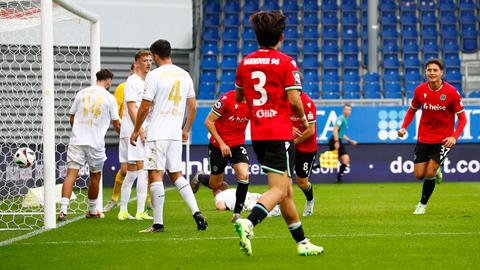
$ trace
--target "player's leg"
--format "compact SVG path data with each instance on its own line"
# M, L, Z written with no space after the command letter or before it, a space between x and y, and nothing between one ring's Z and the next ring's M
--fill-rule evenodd
M112 209L116 206L120 198L121 188L127 172L128 150L128 138L121 138L119 141L119 156L120 168L115 176L115 180L112 192L112 196L110 201L106 204L104 208L104 212L110 211Z
M309 176L313 167L313 164L315 160L316 153L303 153L296 150L295 157L295 162L296 182L299 187L303 192L306 198L305 208L303 212L303 216L311 216L313 213L314 204L313 187L309 180Z
M417 205L415 210L413 214L426 214L426 203L431 195L435 187L435 175L433 178L427 174L430 160L431 145L425 144L418 142L415 148L414 170L414 174L417 180L423 180L422 195L420 201Z
M88 154L86 156L87 162L89 166L90 171L90 175L88 191L88 210L86 214L86 218L104 218L102 211L97 209L97 203L99 191L99 186L103 170L104 162L107 158L105 153L105 149L95 149L89 146L84 146Z
M246 197L248 190L249 181L248 170L248 165L249 161L247 151L245 145L240 145L231 148L232 156L231 160L232 166L235 172L237 182L235 207L234 207L233 212L232 223L240 217L240 213L243 209Z
M344 173L347 167L350 163L350 158L343 143L341 142L340 141L340 146L338 150L338 154L340 163L341 163L338 171L337 177L337 181L338 183L342 182L342 179L344 175Z
M121 190L120 205L120 209L117 217L120 220L133 219L133 216L130 215L128 211L128 201L129 203L132 187L134 182L138 176L138 174L137 165L135 161L129 161L127 164L127 171L126 176L122 184Z
M142 161L137 161L138 175L136 188L137 198L137 208L135 218L137 220L149 220L153 219L145 210L145 206L147 198L148 188L148 174L146 170L144 170L144 162Z
M165 141L166 149L166 165L165 167L168 172L169 177L176 187L182 198L187 204L191 210L194 219L197 225L197 230L206 230L208 225L206 220L200 210L197 203L196 199L188 181L184 177L181 170L182 162L181 160L182 156L182 141Z
M59 221L63 221L66 220L67 211L68 211L69 202L72 192L74 184L78 176L78 173L81 167L85 164L86 160L85 154L80 146L73 145L69 145L67 151L67 173L62 186L62 194L60 212L58 218Z
M200 184L202 184L207 187L210 188L209 183L210 179L210 175L209 174L205 174L203 171L199 170L198 170L192 179L190 183L192 189L195 194L198 190L200 186Z

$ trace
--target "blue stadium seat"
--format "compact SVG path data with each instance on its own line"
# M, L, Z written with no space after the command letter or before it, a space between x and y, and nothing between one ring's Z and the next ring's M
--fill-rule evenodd
M378 85L380 77L378 73L374 73L370 72L364 75L364 84L373 83L377 83Z
M218 52L218 44L217 40L204 40L204 43L202 47L202 54L206 55L207 54L211 55L219 53Z
M436 38L428 38L430 39L424 38L423 41L423 46L422 48L424 52L432 52L439 51L439 49Z
M419 46L416 38L407 38L403 39L403 51L406 52L412 53L412 52L416 53L419 52Z
M229 82L231 83L221 83L219 89L219 96L220 96L231 90L235 90L235 87L234 82Z
M303 38L315 39L319 38L318 31L318 29L317 25L305 25L304 27L303 34Z
M242 36L243 40L255 40L256 38L255 32L254 31L252 27L245 27L244 25L244 31L242 32Z
M288 26L285 28L284 35L286 39L298 39L298 30L296 25L292 26Z
M262 10L270 11L273 10L279 10L279 5L278 0L265 0L264 3Z
M322 95L323 99L339 99L340 97L340 88L339 83L324 83L322 86Z
M250 21L250 16L254 14L252 11L252 13L244 11L244 16L242 22L243 26L246 27L252 27Z
M218 67L218 63L217 56L215 55L203 55L202 58L201 67L204 69L215 69Z
M243 7L243 11L246 13L250 14L255 12L259 10L259 2L257 1L245 1L245 3ZM238 13L238 10L237 11Z
M240 10L240 6L239 2L241 2L238 0L233 0L229 1L226 1L224 6L223 8L224 12L231 13L237 13L238 15L238 10Z
M480 90L476 90L476 91L469 92L468 97L471 98L480 98Z
M384 53L383 56L383 66L387 68L392 68L399 67L400 63L399 62L399 58L397 53Z
M477 37L478 35L478 30L477 32L476 24L461 24L461 32L462 38L469 37Z
M303 81L306 82L317 82L319 81L319 77L318 74L317 69L304 69L303 74Z
M402 0L400 4L400 10L403 11L416 11L417 7L417 5L416 1Z
M203 36L204 40L209 39L217 41L218 39L218 26L212 27L205 26L204 32Z
M306 25L318 25L319 19L318 21L318 16L317 11L310 12L308 11L304 11L303 16L303 24Z
M356 11L357 9L357 1L355 0L343 0L341 4L341 9L344 11Z
M384 97L387 98L402 98L403 96L401 84L398 82L394 82L396 83L386 83L384 86Z
M428 24L423 24L421 28L422 37L425 38L435 38L438 36L438 32L436 28L436 24L432 25Z
M294 54L298 53L299 47L298 49L297 40L295 39L286 39L283 44L282 51L288 55Z
M419 7L421 11L435 11L436 7L436 3L434 1L430 0L422 0L420 3L420 7Z
M407 67L418 68L420 65L419 56L418 58L418 53L404 53L404 67L407 68Z
M319 64L317 55L304 55L303 61L302 64L303 68L318 68Z
M324 69L325 68L338 68L339 66L338 55L334 54L324 54L323 57L323 61L322 61Z
M338 83L339 81L339 77L338 70L336 69L324 69L323 72L322 81L325 83Z
M225 26L238 26L239 22L239 17L238 13L225 13L224 21L223 22Z
M357 53L359 52L359 48L356 39L346 39L342 41L344 42L343 43L342 48L343 53ZM336 44L336 39L335 42Z
M204 25L207 26L214 26L218 27L219 23L219 14L217 13L213 13L211 14L207 13L204 18Z
M367 11L363 11L362 10L361 21L362 26L367 26L368 22L368 13Z
M396 2L392 0L388 0L386 1L381 1L380 4L380 10L383 11L387 11L396 10L397 6L396 7Z
M358 68L359 64L360 66L357 53L350 54L352 53L344 53L343 56L343 60L342 64L344 68Z
M216 70L203 69L201 72L200 79L201 82L211 82L215 83L217 79L216 76Z
M227 55L227 54L231 55L235 55L238 54L239 51L237 43L237 40L225 40L223 41L222 54Z
M304 53L318 53L319 50L318 43L317 39L304 39L303 50Z
M477 18L475 15L475 11L473 10L461 10L460 15L460 23L463 24L474 24L477 22Z
M442 38L455 38L458 36L457 27L456 29L456 24L442 24L441 28Z
M417 16L415 11L402 11L400 14L400 20L402 25L416 25L418 21Z
M297 11L293 12L291 11L287 11L283 13L285 15L287 19L286 20L286 24L289 25L295 25L299 24L299 20L298 16Z
M258 49L257 41L255 40L244 40L243 42L242 51L242 55L247 55L253 52Z
M348 11L343 11L342 14L342 24L347 25L356 25L358 24L358 20L357 15L355 10L350 11L350 10Z
M351 83L358 84L360 81L360 77L358 71L358 69L344 69L343 79L344 83Z
M440 12L440 20L441 24L456 24L457 22L457 18L455 14L455 10L444 10Z
M449 68L459 68L461 64L460 59L458 52L454 52L452 53L444 53L444 56L445 66Z
M415 38L419 35L418 34L417 30L416 25L406 24L408 25L402 25L402 33L401 33L404 38Z
M391 24L395 25L397 23L397 19L396 12L395 10L387 10L381 12L381 23L384 24Z
M458 68L448 68L447 66L447 69L445 73L445 77L448 82L458 83L459 81L461 84L462 79L462 75L460 69Z
M302 90L306 92L312 99L318 99L319 97L319 86L318 82L306 81L304 81L302 85Z
M221 84L226 84L230 83L230 84L235 82L235 70L231 69L227 69L222 71L221 78L220 80Z
M382 25L382 37L385 38L396 38L398 37L398 33L396 27L396 25Z
M464 10L474 10L476 8L475 3L477 1L473 0L459 0L458 6L461 11ZM478 5L478 0L477 3Z
M416 88L419 84L420 83L407 81L405 83L405 96L408 98L413 98L414 92Z
M448 82L461 94L459 95L463 96L462 85L461 81L457 81L459 82Z
M358 34L357 25L343 25L342 34L342 38L345 39L354 39L358 38Z
M222 69L235 68L237 67L237 56L235 55L224 55L223 58L221 65Z
M443 39L443 45L442 47L444 52L458 52L459 50L458 42L456 37L454 38L447 38Z
M377 83L369 83L364 85L363 90L364 94L364 98L369 99L376 99L381 98L381 90L380 85L377 81Z
M473 53L477 51L479 47L478 48L478 43L477 38L467 37L463 38L462 39L462 51L468 53Z
M432 52L424 51L423 54L423 59L424 63L428 61L428 60L433 58L437 58L439 57L439 53L437 52Z
M439 3L439 7L440 11L453 10L457 9L456 8L456 4L454 0L440 0Z
M421 16L421 23L424 24L436 24L437 20L436 18L435 11L433 10L430 10L426 11L422 11Z
M205 13L216 13L220 12L220 1L216 1L208 0L210 1L206 1L204 7Z
M197 99L213 99L215 98L216 88L216 84L213 82L201 82L199 91Z
M322 1L322 10L337 11L338 7L337 5L337 1L335 0L326 0Z
M357 83L345 83L343 87L343 97L347 99L355 99L360 98L360 86L357 81Z
M383 40L383 53L396 53L400 50L399 49L397 42L397 39L390 39L386 38L384 39Z
M307 10L314 11L319 9L318 2L317 0L304 0L303 6L303 10Z
M338 40L336 39L325 39L324 37L323 42L323 44L322 49L321 47L323 53L332 53L334 54L339 53Z
M238 27L226 27L225 26L224 31L222 34L222 39L224 40L229 39L234 40L238 40Z
M338 32L337 25L323 25L323 38L336 39L338 39L339 35Z
M282 10L285 11L298 11L298 4L297 0L284 0L283 3Z
M387 82L399 82L401 81L400 74L398 70L398 68L385 68L384 71L384 81Z

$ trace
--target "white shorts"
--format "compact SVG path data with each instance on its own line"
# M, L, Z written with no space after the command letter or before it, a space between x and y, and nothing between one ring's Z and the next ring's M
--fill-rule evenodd
M155 141L151 141L146 143L146 161L145 170L160 170L164 171L167 170L172 173L182 171L182 149L183 151L182 141L168 140L159 140Z
M134 163L137 161L144 161L146 156L145 151L145 146L141 141L139 137L137 140L137 145L135 146L131 145L130 142L130 138L120 138L119 145L119 162L122 163Z
M90 146L69 145L67 152L67 167L74 169L80 169L86 162L89 166L89 169L91 173L101 172L103 168L104 162L107 158L105 152L105 148L99 149L95 149Z

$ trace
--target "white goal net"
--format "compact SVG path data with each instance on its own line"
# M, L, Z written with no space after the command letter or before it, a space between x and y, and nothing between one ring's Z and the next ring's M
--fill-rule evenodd
M34 229L44 226L44 165L42 107L42 98L46 95L42 91L42 31L41 0L18 1L7 0L0 2L0 140L1 147L0 166L0 230L11 230ZM54 190L58 209L60 197L60 188L66 173L66 149L70 133L69 116L69 107L77 91L90 85L91 81L91 22L64 8L63 1L54 1L52 12L53 38L55 145L55 183L58 187ZM84 168L75 185L74 194L70 206L69 213L84 213L86 206L88 168ZM19 147L28 147L35 151L36 159L34 165L29 168L22 169L13 162L13 155Z

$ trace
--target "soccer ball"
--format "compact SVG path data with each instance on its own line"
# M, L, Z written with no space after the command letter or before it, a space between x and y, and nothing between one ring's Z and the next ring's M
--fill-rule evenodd
M27 147L22 147L17 150L14 155L14 160L17 165L21 168L27 168L33 165L34 162L36 157L34 151Z

